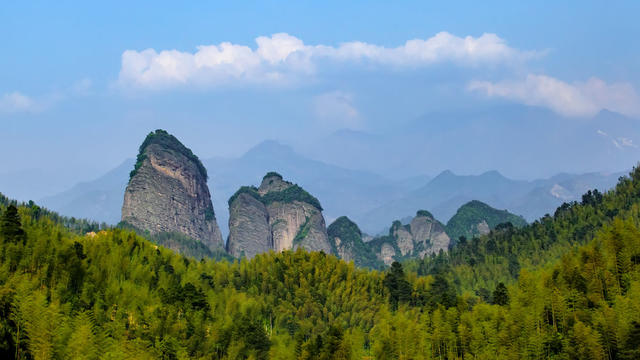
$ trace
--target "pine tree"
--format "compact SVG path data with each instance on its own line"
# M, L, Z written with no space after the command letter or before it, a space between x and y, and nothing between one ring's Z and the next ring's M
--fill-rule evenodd
M637 321L632 321L630 331L628 336L624 344L624 347L621 353L621 359L640 359L640 323Z
M503 306L508 304L509 302L509 296L508 291L504 283L500 282L496 287L496 288L493 293L493 304Z
M409 301L411 297L412 288L410 283L406 279L402 266L399 262L393 262L391 268L384 278L384 285L388 289L390 296L389 300L393 309L396 309L400 303L405 303Z
M14 205L9 205L4 213L0 219L0 235L7 241L15 243L21 240L24 241L25 237L25 234L21 224L20 218L17 209Z

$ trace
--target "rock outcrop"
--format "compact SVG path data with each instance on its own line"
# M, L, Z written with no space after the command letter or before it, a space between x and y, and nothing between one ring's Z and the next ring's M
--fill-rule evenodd
M318 200L297 185L283 180L281 175L271 172L264 176L260 187L242 187L230 198L229 203L230 214L229 225L230 232L226 250L233 256L251 258L257 254L270 250L279 251L290 249L304 248L309 251L323 251L329 254L332 249L327 236L325 221L322 215L322 208Z
M198 158L176 138L163 130L157 130L148 135L140 147L136 163L125 192L122 210L122 221L135 228L148 232L152 235L178 233L203 244L213 252L223 249L222 237L217 223L208 187L206 170Z
M357 225L345 216L341 216L332 223L327 229L330 244L334 253L342 259L348 262L353 261L356 266L377 269L382 267L382 263L371 250L369 246L363 242L362 233Z
M450 239L446 233L443 225L432 216L428 211L420 210L408 225L404 225L399 221L394 222L387 236L381 236L367 243L375 253L380 260L389 265L394 261L399 259L413 257L423 258L425 255L448 250Z

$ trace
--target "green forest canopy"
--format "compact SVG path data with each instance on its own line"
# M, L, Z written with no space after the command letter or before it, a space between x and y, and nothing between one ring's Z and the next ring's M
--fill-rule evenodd
M386 272L365 270L321 252L289 251L261 254L249 261L198 261L175 254L129 231L118 229L96 230L83 235L81 225L29 204L20 204L14 213L5 197L0 208L0 324L0 358L64 359L68 358L149 359L509 359L535 358L638 359L640 346L640 171L636 169L610 193L586 193L581 203L565 204L553 214L521 229L504 226L487 235L461 243L450 252L417 262L396 263Z
M483 221L485 221L490 229L494 229L497 225L508 222L517 227L522 227L527 224L526 220L520 216L511 213L506 210L499 210L477 200L473 200L461 206L453 217L446 223L446 231L454 243L457 242L460 236L464 236L469 239L476 235L480 234L477 225Z

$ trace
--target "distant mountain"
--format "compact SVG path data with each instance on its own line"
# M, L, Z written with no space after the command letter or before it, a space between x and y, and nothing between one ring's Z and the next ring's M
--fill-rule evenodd
M445 228L447 233L454 243L462 236L470 239L476 236L488 234L491 230L495 229L498 224L509 223L516 227L521 227L527 224L526 220L523 217L515 215L505 210L499 210L479 201L475 200L465 204L458 209L456 213L448 222Z
M241 185L259 183L266 172L273 171L283 174L293 182L299 184L319 198L322 204L327 221L332 221L342 214L362 214L389 201L402 196L428 178L421 176L411 178L404 181L393 181L369 172L350 170L307 158L297 153L290 147L274 141L266 141L257 145L239 158L210 158L202 161L208 172L209 178L208 185L213 194L212 198L219 226L224 234L228 234L228 221L229 217L227 201ZM66 215L88 218L113 224L117 223L120 219L124 191L129 177L129 172L134 168L134 160L127 160L115 169L93 181L77 184L70 189L54 196L44 198L39 201L45 206Z
M34 169L28 169L17 171L11 171L5 172L6 168L0 168L0 190L6 195L14 199L21 201L35 200L47 196L58 193L68 188L70 182L79 180L65 171L54 170Z
M583 193L590 188L605 191L613 187L624 172L616 173L562 174L546 179L527 181L508 179L496 171L491 171L478 175L457 175L447 169L424 186L408 193L400 199L396 199L357 218L358 223L364 231L375 234L386 230L380 226L396 219L402 219L413 214L418 209L429 209L439 221L447 222L454 215L459 207L473 200L478 200L498 209L506 209L515 214L524 216L527 221L532 221L555 209L564 202L578 200Z
M202 160L209 173L208 187L213 191L213 202L219 226L224 234L228 234L228 199L243 184L258 184L267 171L277 171L315 195L323 205L325 218L330 222L345 214L355 221L363 232L370 234L386 233L388 224L397 219L412 217L418 209L427 209L433 213L436 219L446 223L459 207L472 200L479 200L495 208L508 210L513 213L524 216L527 221L532 221L555 209L565 201L578 200L586 190L594 188L604 191L612 187L624 173L559 174L548 179L530 181L512 180L495 171L486 172L479 175L458 175L446 170L431 180L425 176L415 176L402 180L391 180L367 171L353 170L311 159L297 153L290 147L274 141L266 141L259 144L239 158L214 158ZM80 183L57 195L40 199L40 203L63 214L116 224L120 219L124 190L135 160L129 159L116 168L93 181Z
M297 153L290 147L274 141L266 141L259 144L237 159L212 159L203 161L209 172L210 177L209 184L213 191L213 200L215 209L223 209L229 199L240 186L248 184L259 184L264 174L270 171L278 172L292 182L300 185L319 199L324 209L324 216L330 223L342 214L356 215L360 216L368 211L405 194L408 186L415 186L415 183L407 185L400 182L395 182L378 175L365 171L351 170L307 158ZM226 227L229 212L218 210L219 223L224 232L228 231Z
M484 108L464 109L429 113L410 120L394 119L394 126L383 134L373 134L343 130L332 134L313 144L308 145L304 153L315 159L349 168L361 168L395 179L421 174L436 174L446 169L459 173L474 174L491 169L522 178L535 178L543 174L549 176L559 172L582 173L597 171L616 171L632 167L640 158L640 121L606 110L590 118L567 118L546 109L521 105L505 105Z
M120 165L107 173L92 181L78 183L71 188L58 194L40 199L39 203L48 208L56 211L67 216L73 216L79 218L85 218L110 224L117 224L121 218L121 212L125 188L129 179L129 174L134 167L135 160L131 159L127 159Z
M602 192L612 189L618 181L620 177L626 175L628 171L623 172L605 173L567 174L560 174L545 180L539 180L531 182L535 187L522 197L513 200L505 207L516 214L524 216L527 221L532 221L543 216L548 213L552 214L554 210L564 202L579 201L582 195L589 190L596 189Z

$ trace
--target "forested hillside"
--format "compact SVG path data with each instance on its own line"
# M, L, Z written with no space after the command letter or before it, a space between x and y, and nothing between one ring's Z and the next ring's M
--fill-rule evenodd
M640 170L636 170L609 194L587 193L580 204L565 205L554 214L520 230L505 225L489 235L462 243L450 253L411 264L406 270L397 262L386 272L363 270L321 252L288 251L262 254L246 262L196 261L166 250L129 231L118 229L87 232L75 223L30 204L15 206L3 198L0 214L0 357L27 359L134 359L267 359L539 359L638 359L640 342Z
M499 210L479 201L475 200L467 203L460 207L452 218L447 222L446 229L447 234L452 240L452 244L456 243L458 239L462 236L469 238L486 234L500 224L509 222L516 227L521 227L527 224L526 220L520 216L511 213L506 210Z
M502 224L485 236L463 239L447 253L409 262L407 266L423 275L441 274L462 290L470 291L476 295L484 296L500 282L511 283L516 280L521 269L536 269L554 263L577 246L587 243L601 230L604 225L611 224L614 219L639 219L638 213L640 208L640 171L636 167L629 177L622 177L614 189L604 194L597 191L589 191L583 195L581 202L565 203L555 211L554 216L546 216L525 227L517 228L508 224Z

